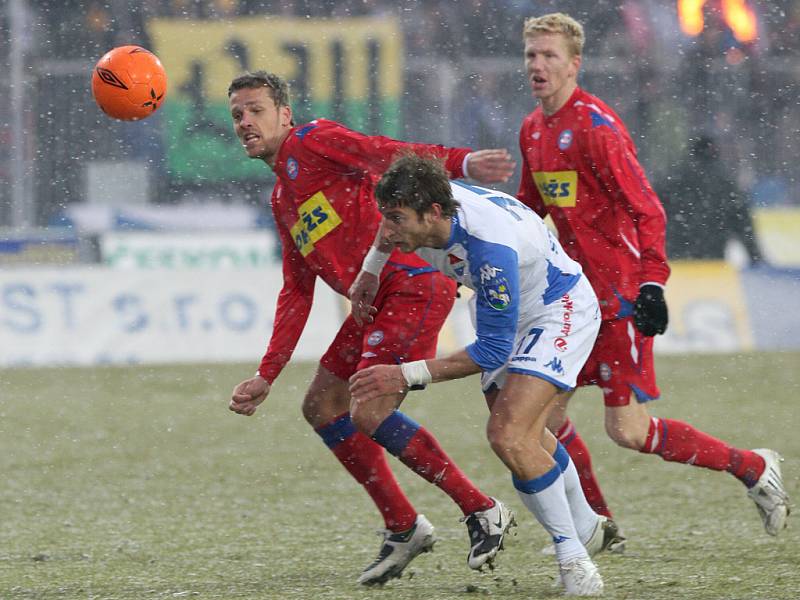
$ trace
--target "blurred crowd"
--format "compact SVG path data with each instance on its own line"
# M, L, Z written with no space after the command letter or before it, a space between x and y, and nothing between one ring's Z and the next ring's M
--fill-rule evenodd
M406 47L410 55L425 56L435 55L459 59L463 57L517 55L522 21L527 16L559 11L573 15L583 23L591 39L594 53L607 56L624 54L632 50L638 54L679 47L682 41L675 2L659 0L509 0L427 0L423 2L384 0L133 0L40 0L31 2L31 9L47 26L49 34L41 50L63 57L81 56L87 51L97 51L125 41L132 35L146 37L146 21L156 17L219 20L247 16L274 16L320 18L374 17L395 16L405 25ZM759 41L748 48L773 55L788 55L796 52L800 30L800 0L750 0L748 4L759 18ZM707 0L704 10L707 21L702 43L721 53L739 45L721 19L720 0Z
M738 41L720 13L720 0L705 1L703 30L694 36L682 32L676 2L660 0L428 0L421 2L378 0L22 0L28 23L25 46L27 61L91 62L112 46L136 42L148 45L147 24L153 17L217 21L240 17L274 16L335 19L364 16L395 17L403 29L406 58L402 138L486 147L516 148L519 122L534 106L522 74L521 29L524 17L556 11L569 12L584 24L587 36L581 85L616 107L635 137L644 166L659 189L671 189L675 174L698 138L712 135L731 179L752 204L800 204L793 163L800 146L794 134L800 115L795 93L800 77L793 62L800 47L800 0L748 0L758 19L758 38L750 42ZM122 147L126 153L143 156L162 151L158 144L138 148L144 133L160 124L155 118L145 126L119 124L114 131L115 145L84 148L83 160ZM41 114L52 114L46 126L79 118L53 101L36 109ZM56 166L63 171L78 159L66 149ZM65 173L63 199L79 200L68 178ZM10 11L0 12L0 26L8 32ZM1 35L0 52L7 58L10 37ZM0 177L10 152L7 145L0 156ZM85 75L80 71L69 85L80 85ZM169 190L160 189L162 199L169 199ZM1 128L0 139L7 139L7 127Z

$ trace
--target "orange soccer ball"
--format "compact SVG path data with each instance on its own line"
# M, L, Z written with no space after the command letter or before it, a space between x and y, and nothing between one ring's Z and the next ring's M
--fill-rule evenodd
M167 79L165 71L160 61L153 53L139 46L130 45L117 47L109 51L97 62L92 75L92 90L95 101L102 110L111 117L123 120L140 120L152 115L164 102L167 90Z

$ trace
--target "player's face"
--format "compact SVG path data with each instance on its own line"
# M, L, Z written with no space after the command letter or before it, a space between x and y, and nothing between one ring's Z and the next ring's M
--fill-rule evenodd
M526 36L524 53L527 76L534 96L540 100L545 113L551 114L560 108L569 98L577 83L577 75L581 60L580 56L573 56L569 50L566 38L560 34L539 33L532 35Z
M287 106L277 107L266 87L252 88L246 88L235 91L229 98L229 103L235 132L249 157L261 159L274 166L275 157L283 141L291 128L291 109Z
M383 210L383 225L385 238L403 252L411 252L421 247L432 246L431 235L432 228L427 213L421 217L413 209L406 207L395 207Z

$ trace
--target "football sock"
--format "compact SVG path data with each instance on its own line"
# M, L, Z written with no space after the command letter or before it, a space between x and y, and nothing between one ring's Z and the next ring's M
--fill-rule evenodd
M652 417L644 447L640 451L644 453L659 454L665 461L680 462L719 471L728 471L749 487L753 486L763 472L765 467L763 459L752 451L735 448L681 421Z
M555 547L557 560L562 564L573 559L589 557L579 538L571 514L565 491L564 479L559 465L555 464L548 472L543 475L530 480L521 480L513 476L513 483L522 502L541 524L552 538Z
M408 416L399 411L395 411L385 419L372 435L373 439L383 446L417 474L438 487L453 499L465 515L490 508L494 504L493 500L480 491L452 461L438 443L434 436Z
M585 498L595 513L612 518L612 513L608 507L594 473L590 454L588 448L568 418L565 423L558 432L556 437L566 449L578 474Z
M390 468L382 447L365 435L357 431L352 423L349 413L344 413L316 430L324 442L354 479L363 486L379 510L384 520L386 528L394 532L405 531L414 525L417 513L400 487Z
M557 443L556 450L553 457L560 468L564 479L565 492L574 524L580 540L584 544L588 541L595 529L599 517L586 500L576 468L565 448L561 443Z

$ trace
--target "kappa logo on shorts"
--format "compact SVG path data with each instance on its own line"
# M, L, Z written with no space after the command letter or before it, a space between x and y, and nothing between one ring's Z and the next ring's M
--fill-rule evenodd
M601 363L599 366L599 373L601 380L606 382L610 380L612 376L612 370L609 365L605 363Z
M375 330L368 336L367 341L367 345L372 346L376 346L380 344L384 339L384 332L380 330Z
M544 366L552 369L552 371L558 374L564 374L564 369L560 359L553 357L550 362L549 362Z

